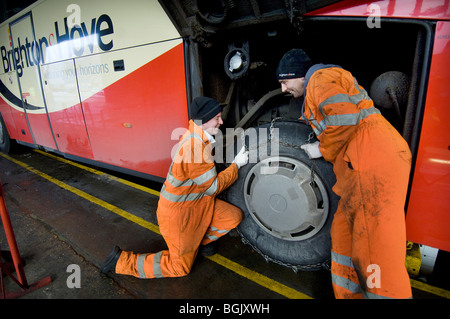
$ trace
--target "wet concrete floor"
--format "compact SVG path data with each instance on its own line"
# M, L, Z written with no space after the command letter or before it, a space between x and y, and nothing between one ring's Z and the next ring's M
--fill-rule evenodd
M104 275L99 273L98 268L114 246L137 252L155 252L166 248L164 240L158 232L156 216L158 193L160 185L123 176L119 179L105 173L82 166L48 153L21 147L10 155L0 154L0 177L20 253L26 264L24 269L29 284L51 275L52 283L25 295L20 299L235 299L248 300L303 299L334 300L329 271L297 272L273 263L268 263L248 246L244 245L235 230L219 240L219 253L211 258L198 257L191 273L187 277L146 280L112 274ZM427 292L420 289L413 289L414 298L443 298L442 295ZM4 250L9 250L2 228L0 234L0 247ZM6 277L5 286L8 291L17 290L17 285ZM72 265L80 266L79 277L74 277L75 272ZM132 185L126 182L133 179Z

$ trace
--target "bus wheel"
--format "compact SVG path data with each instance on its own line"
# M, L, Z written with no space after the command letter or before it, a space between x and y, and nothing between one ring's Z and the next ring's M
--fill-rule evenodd
M335 177L331 164L322 159L310 160L304 151L300 149L301 145L316 140L310 127L300 122L277 122L271 125L265 125L257 128L258 141L256 146L249 145L250 163L239 170L239 179L226 191L226 200L239 207L243 211L244 219L237 228L243 238L243 242L249 244L267 260L298 270L318 270L328 267L331 247L330 232L333 215L337 207L338 199L331 189L335 182ZM267 151L267 137L273 129L278 129L278 155L273 147ZM256 160L252 162L252 153L257 151Z
M1 115L0 113L0 151L6 154L8 154L10 150L11 141L5 124Z

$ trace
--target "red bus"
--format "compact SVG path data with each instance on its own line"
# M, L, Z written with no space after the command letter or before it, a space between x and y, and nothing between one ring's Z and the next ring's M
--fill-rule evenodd
M279 154L266 154L242 169L238 180L225 194L226 199L240 207L246 216L239 229L244 241L269 260L297 269L312 270L326 266L330 249L329 229L338 200L331 190L335 179L329 163L322 160L310 161L298 147L312 137L310 128L299 120L301 102L281 92L275 77L275 69L282 55L291 48L301 47L317 62L338 64L353 73L380 110L409 143L413 156L409 193L405 209L408 240L419 245L427 255L450 251L450 205L447 195L450 191L450 133L447 125L450 115L447 106L450 78L450 10L448 0L317 1L279 0L163 0L97 1L40 0L0 24L0 150L8 153L12 141L59 154L68 158L162 182L171 162L171 151L179 137L172 134L176 128L187 127L190 101L198 95L210 96L224 104L224 128L256 128L266 130L254 147L256 151L266 142L275 127L279 133ZM277 174L262 174L260 167L278 167Z

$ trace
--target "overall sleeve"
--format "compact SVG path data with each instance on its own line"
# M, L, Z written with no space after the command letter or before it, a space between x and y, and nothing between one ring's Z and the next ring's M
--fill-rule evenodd
M372 100L368 97L367 93L362 87L357 84L356 80L349 72L339 68L332 68L316 71L309 81L305 101L305 115L309 121L320 142L319 148L325 160L333 163L337 155L347 143L353 134L359 121L363 118L374 113L380 113L373 106Z
M203 143L195 143L195 147L191 149L191 158L196 159L193 161L183 161L183 169L187 174L189 179L193 181L195 189L191 190L197 193L204 193L210 196L216 196L235 182L238 177L238 168L234 163L220 173L217 172L211 153L211 144L204 145ZM203 154L200 157L199 154Z

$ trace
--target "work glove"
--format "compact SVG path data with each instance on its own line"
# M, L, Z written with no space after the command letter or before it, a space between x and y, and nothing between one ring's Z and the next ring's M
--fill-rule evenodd
M249 154L247 150L246 151L245 146L243 146L239 153L238 153L233 161L233 163L235 163L237 165L238 169L242 167L248 163L249 158Z
M307 154L310 159L314 159L322 157L322 155L319 149L319 141L315 141L317 142L302 145L300 146Z

